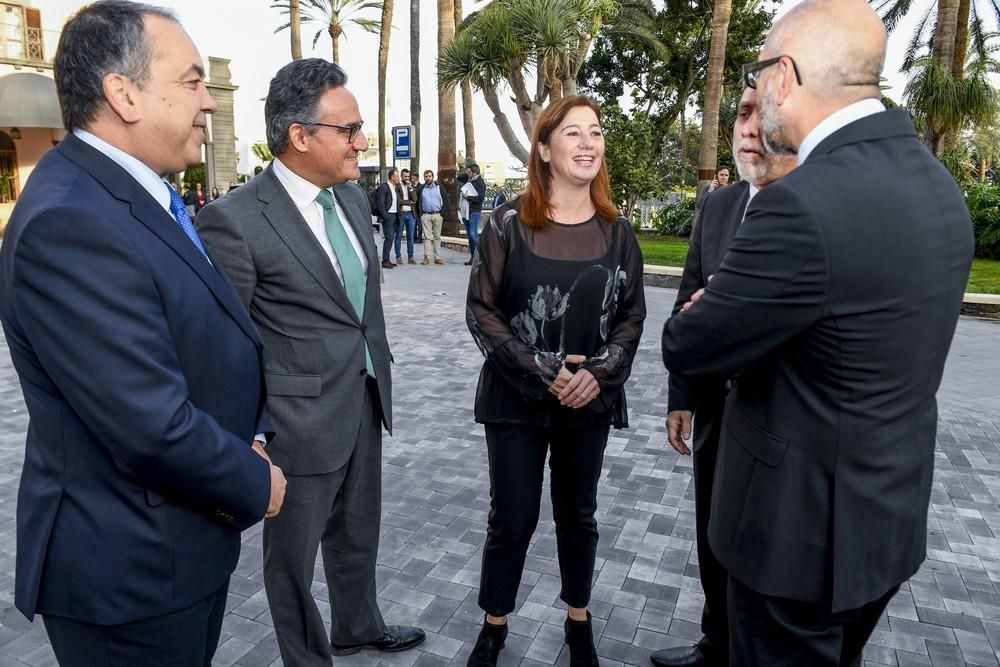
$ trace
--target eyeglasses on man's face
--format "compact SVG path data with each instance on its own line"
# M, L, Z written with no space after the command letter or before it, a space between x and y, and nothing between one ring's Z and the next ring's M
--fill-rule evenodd
M306 126L324 127L336 129L347 133L348 143L353 144L363 125L363 121L357 122L346 125L315 122L300 122L299 124Z
M741 68L742 77L746 86L752 89L756 89L758 85L761 71L780 62L784 57L791 63L798 85L802 85L800 73L794 60L789 55L779 55L777 57L745 64Z

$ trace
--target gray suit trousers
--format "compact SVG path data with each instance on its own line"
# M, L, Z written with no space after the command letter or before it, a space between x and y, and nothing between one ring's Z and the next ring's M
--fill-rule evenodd
M349 645L373 641L385 633L385 624L377 603L375 578L381 507L381 418L373 390L370 384L365 392L364 413L355 448L345 465L330 473L314 475L287 475L287 488L283 506L278 516L265 522L263 533L264 573L265 589L283 662L288 667L331 665L331 644ZM331 632L327 637L322 617L311 590L318 549L321 553L331 608Z

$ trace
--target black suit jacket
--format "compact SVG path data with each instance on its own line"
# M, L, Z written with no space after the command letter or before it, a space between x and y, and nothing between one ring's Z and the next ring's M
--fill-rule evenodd
M802 166L756 196L718 271L698 305L667 321L662 343L668 369L692 375L739 375L726 407L711 514L710 544L730 574L760 593L829 604L833 611L854 608L877 598L912 575L925 557L927 511L932 480L937 413L935 396L956 324L973 254L973 231L961 193L952 177L921 143L905 110L891 110L852 122L820 143Z
M375 197L376 209L375 213L381 219L387 219L391 216L400 216L404 201L401 189L398 185L394 185L387 181L378 186ZM392 196L389 187L394 187L396 192L397 206L397 211L393 213L388 212L392 205Z
M696 291L707 286L708 280L717 270L742 220L749 196L749 183L745 181L717 190L705 199L698 219L692 231L683 273L672 315L677 315L684 303L688 302ZM712 431L711 427L721 416L727 390L727 380L723 377L692 378L672 372L669 377L668 411L687 410L696 412L692 447L696 451L701 448Z

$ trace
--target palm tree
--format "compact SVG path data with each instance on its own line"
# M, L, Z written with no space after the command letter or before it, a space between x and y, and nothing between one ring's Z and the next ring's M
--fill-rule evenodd
M1000 113L988 124L979 125L974 131L970 139L971 146L975 155L979 182L985 182L987 177L988 169L991 165L996 166L1000 163Z
M701 137L699 146L698 169L698 186L699 194L707 191L714 177L718 154L719 114L729 25L732 7L732 0L715 0L712 21L712 30L705 87Z
M420 16L420 0L410 0L410 123L412 127L411 148L411 170L416 176L416 171L420 169L420 144L421 102L419 79L419 56L420 36L419 32Z
M380 174L385 174L387 164L385 148L386 126L386 75L390 36L392 25L392 19L394 7L394 0L383 0L380 28L380 38L378 56L378 119L379 147L379 162Z
M382 10L382 0L274 0L271 6L281 10L282 14L290 16L293 2L300 5L301 21L321 24L321 28L315 33L312 42L313 49L324 32L330 35L332 42L332 61L339 64L339 41L348 25L353 24L369 33L379 33L380 23L376 20L358 15L369 10ZM292 20L276 28L275 33L292 26Z
M289 10L290 42L292 60L298 60L302 58L301 41L301 13L300 0L289 0L288 4Z
M476 150L475 147L475 131L473 118L472 97L472 91L471 84L467 81L461 82L461 90L463 114L463 126L465 141L465 154L468 162L475 161ZM454 0L455 8L455 18L456 32L460 30L463 21L464 15L462 0Z
M648 37L649 42L655 49L659 43L648 28L653 12L652 3L648 0L493 0L484 9L468 18L454 39L440 50L438 61L439 86L454 87L466 82L482 92L503 140L512 154L523 162L527 162L528 150L511 125L499 102L500 85L510 87L523 133L530 137L539 115L548 101L576 92L576 78L593 40L600 30L625 31ZM528 80L534 77L534 91L530 90Z
M456 175L456 117L455 92L452 86L438 85L439 118L438 179L441 186L445 188L453 205L448 208L448 217L444 220L442 232L448 235L457 235L458 231ZM455 37L454 0L437 0L437 30L439 62L444 52L451 47ZM441 68L439 64L438 80L441 84Z
M990 124L1000 108L1000 96L989 80L990 75L1000 71L1000 63L989 57L985 59L974 56L965 67L965 78L957 78L953 76L949 63L939 63L932 57L919 58L913 65L911 77L904 90L906 105L913 114L918 125L925 128L925 140L937 156L956 147L945 140L950 136L954 136L965 127Z

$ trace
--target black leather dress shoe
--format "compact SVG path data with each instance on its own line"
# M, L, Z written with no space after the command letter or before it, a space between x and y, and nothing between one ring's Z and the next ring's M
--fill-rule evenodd
M657 667L726 667L729 661L719 658L700 645L664 649L653 652L650 656L651 663Z
M426 638L424 631L418 628L409 626L388 626L383 636L371 642L360 644L344 646L332 645L332 653L337 656L344 656L356 653L363 649L372 649L387 652L397 652L410 649L422 643Z

